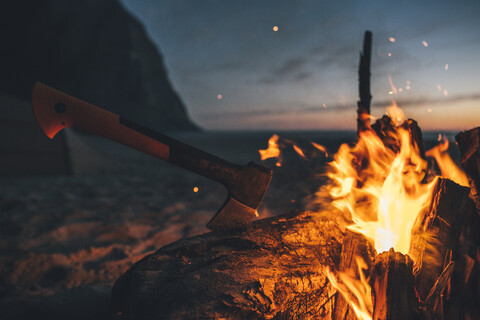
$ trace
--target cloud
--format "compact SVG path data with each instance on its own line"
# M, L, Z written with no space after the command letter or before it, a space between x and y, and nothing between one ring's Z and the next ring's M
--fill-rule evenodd
M306 80L312 76L312 73L308 72L304 70L304 66L308 63L308 56L296 56L298 57L288 59L279 66L275 67L269 74L269 75L260 79L260 82L266 84L272 84L280 82L289 81L293 80L300 81Z
M257 116L262 116L286 114L325 113L337 112L351 110L356 110L356 103L352 103L350 104L346 104L328 105L326 108L321 105L310 105L306 104L300 105L294 108L289 108L254 110L248 110L242 109L220 112L215 112L215 114L208 113L198 114L197 118L211 118L213 114L216 118L245 118ZM398 106L403 109L415 108L421 105L442 105L447 104L452 105L459 102L480 100L480 94L476 93L471 93L467 94L431 99L422 97L417 99L401 99L395 100ZM372 103L372 109L382 109L392 104L392 100L385 100Z

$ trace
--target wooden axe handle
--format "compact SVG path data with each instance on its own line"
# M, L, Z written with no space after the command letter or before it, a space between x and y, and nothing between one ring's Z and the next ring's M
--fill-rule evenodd
M67 127L72 127L107 138L169 162L221 183L228 188L241 166L236 165L164 135L136 124L115 114L100 108L40 83L36 83L33 91L32 100L33 111L38 124L49 138L53 138L59 131Z

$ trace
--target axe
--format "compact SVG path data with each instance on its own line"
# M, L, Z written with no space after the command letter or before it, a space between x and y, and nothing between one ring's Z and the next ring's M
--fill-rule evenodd
M37 82L34 87L32 95L32 102L33 112L38 125L51 140L61 130L67 127L72 127L107 138L166 161L223 184L228 191L228 196L223 205L206 226L213 231L221 231L243 228L256 217L256 212L262 201L272 177L272 170L252 162L245 166L237 165L183 143L167 136L144 127L110 112Z

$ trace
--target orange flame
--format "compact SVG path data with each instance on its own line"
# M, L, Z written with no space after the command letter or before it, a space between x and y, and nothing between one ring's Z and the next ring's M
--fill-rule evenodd
M387 128L380 136L372 129L360 132L358 142L353 146L342 144L330 165L328 176L332 181L329 192L333 200L333 205L350 217L352 222L347 228L355 232L363 234L374 246L378 253L392 249L405 254L409 254L412 228L418 216L429 207L437 177L429 182L424 182L429 162L422 158L418 147L413 141L407 125L399 125L405 118L401 109L395 103L386 110L393 120L394 128ZM373 311L369 281L361 270L366 269L366 262L360 257L355 257L358 271L340 272L334 276L328 269L326 274L331 283L349 302L359 320L372 320ZM462 185L468 186L466 175L458 168L448 154L448 141L444 138L441 144L428 151L426 155L435 158L443 175ZM396 90L390 76L391 90Z
M302 150L297 146L298 145L293 144L293 148L297 154L301 156L301 157L306 159L306 157Z
M320 144L313 142L310 143L315 147L315 148L324 153L326 154L324 155L328 157L328 153L326 147Z
M400 151L396 154L385 146L378 136L372 131L361 132L357 145L351 148L347 145L341 146L331 165L334 170L328 174L337 184L331 188L330 194L336 199L333 204L340 209L350 214L353 224L347 228L364 235L373 243L378 253L388 250L392 247L397 251L407 254L410 247L411 229L416 218L426 207L430 198L432 182L428 184L422 184L427 164L420 156L418 148L411 143L408 130L397 126L397 132L394 137L399 141Z
M447 138L443 135L439 135L439 141L441 141L439 144L426 152L425 155L429 157L433 157L436 161L439 167L442 176L452 180L458 184L464 186L469 187L468 179L466 175L455 163L450 156L448 152L449 146L449 142Z
M279 141L279 137L276 133L269 139L268 144L268 148L263 150L258 150L259 153L262 161L271 158L277 158L278 160L276 164L276 166L281 166L281 160L282 162L281 156L281 152L279 148L278 139Z
M326 275L333 287L339 291L349 303L357 316L357 319L362 320L372 320L373 310L373 303L371 297L371 288L369 284L369 279L366 278L364 272L368 267L364 260L357 256L355 257L358 270L357 272L358 277L350 272L340 272L335 276L327 267Z

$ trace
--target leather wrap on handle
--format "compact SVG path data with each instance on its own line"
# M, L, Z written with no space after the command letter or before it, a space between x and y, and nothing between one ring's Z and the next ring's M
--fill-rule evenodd
M143 152L168 161L169 157L169 146L123 125L119 121L119 116L115 114L100 108L38 82L35 85L32 96L32 104L34 115L38 124L47 136L52 139L59 131L67 127L72 127L107 138Z

